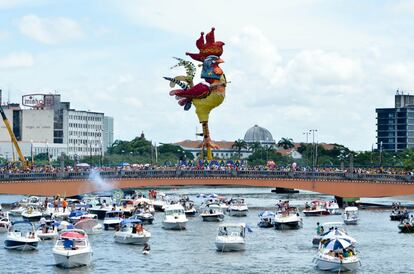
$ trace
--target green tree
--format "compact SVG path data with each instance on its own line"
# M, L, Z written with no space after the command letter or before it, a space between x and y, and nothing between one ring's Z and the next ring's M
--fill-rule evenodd
M290 138L281 138L281 139L277 144L278 147L282 147L284 149L289 149L294 147L294 144L292 139Z
M253 142L255 143L250 143L248 146L248 147L253 153L257 151L262 148L262 145L258 142Z
M236 149L236 150L238 153L239 159L241 156L241 150L243 149L247 149L248 147L247 143L243 140L241 139L239 139L235 141L234 142L232 146L232 148Z

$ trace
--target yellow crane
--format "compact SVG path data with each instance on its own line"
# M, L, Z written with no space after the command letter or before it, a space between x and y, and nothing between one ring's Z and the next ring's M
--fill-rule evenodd
M20 161L21 161L23 169L24 168L26 168L30 166L30 162L26 160L19 146L16 138L8 120L3 109L1 105L0 106L0 113L2 117L4 123L7 129L10 136L12 142L19 156Z

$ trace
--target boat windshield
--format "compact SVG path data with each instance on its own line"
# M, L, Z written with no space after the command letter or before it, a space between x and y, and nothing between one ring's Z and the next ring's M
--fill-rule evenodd
M220 226L218 232L218 236L239 236L244 237L245 235L244 229L242 227L232 226L227 227L225 226Z
M80 247L84 247L87 245L85 239L72 239L62 238L57 241L56 246L59 247L67 249L76 249Z
M176 215L180 215L184 214L184 210L180 209L175 209L173 210L166 210L165 213L166 216Z

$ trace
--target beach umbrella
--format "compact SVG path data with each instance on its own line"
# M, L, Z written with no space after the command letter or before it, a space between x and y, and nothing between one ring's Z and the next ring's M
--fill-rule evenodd
M356 240L352 237L348 235L343 231L339 229L333 229L323 234L323 236L321 240L328 240L333 239L340 238L353 244L356 243Z
M331 250L344 249L350 246L351 246L351 244L350 242L345 240L341 238L337 238L332 240L325 245L325 248Z

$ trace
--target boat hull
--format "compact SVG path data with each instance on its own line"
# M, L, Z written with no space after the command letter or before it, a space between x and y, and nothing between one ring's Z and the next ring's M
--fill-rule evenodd
M144 236L140 236L138 237L131 234L117 234L117 232L114 236L114 238L115 242L123 244L142 245L146 244L149 241L150 237Z
M201 216L203 221L206 222L220 222L224 220L224 214L217 214L213 215L203 215Z
M6 239L4 243L6 249L15 250L26 251L37 250L38 245L38 241L33 241L27 242L15 240Z
M162 224L163 229L170 230L184 230L186 229L186 225L187 221L179 222L169 222L163 221Z
M56 265L60 267L67 268L73 268L83 266L88 266L91 264L92 256L92 252L90 251L82 253L74 254L71 253L71 251L66 251L66 254L61 252L58 253L54 252L54 257Z
M322 259L323 258L315 258L314 260L316 267L320 269L320 270L336 272L356 271L359 267L360 265L360 261L356 260L349 262L344 261L340 262L336 262Z
M291 230L300 229L302 226L302 222L300 221L294 221L290 222L275 222L274 225L275 229L280 230Z
M89 213L94 214L96 214L99 220L104 220L105 218L106 212L109 210L97 209L89 209Z
M229 216L236 217L246 217L248 213L248 210L239 210L229 209Z
M408 224L409 225L405 224L402 224L398 225L398 227L401 233L414 233L414 228L413 226Z
M267 222L261 221L258 223L258 227L265 228L269 228L274 226L271 222Z
M36 222L40 221L40 220L42 217L41 213L40 215L32 216L30 216L22 215L23 220L25 220L31 222Z
M347 225L357 225L358 223L358 219L352 219L348 220L344 219L344 223Z
M329 215L329 212L327 211L303 211L303 214L308 217L316 216L320 216Z
M216 239L215 243L217 251L224 252L243 251L245 250L245 241L240 239L234 240L218 240Z

